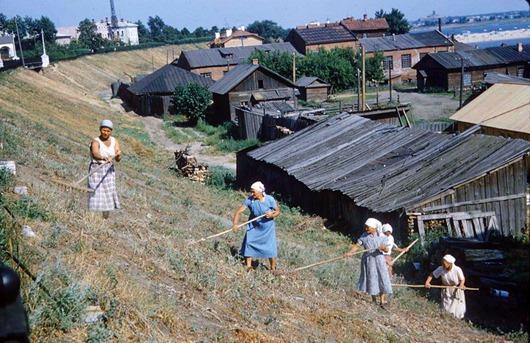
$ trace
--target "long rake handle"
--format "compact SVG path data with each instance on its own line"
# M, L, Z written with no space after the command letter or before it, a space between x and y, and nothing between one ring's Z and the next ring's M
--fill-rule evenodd
M228 233L234 230L232 228L225 231L212 235L205 237L195 241L191 242L187 244L189 246L197 243L202 242L208 239L217 237ZM263 214L243 223L237 225L238 228L248 224L257 220L261 218L265 217L266 214Z
M426 288L425 285L419 285L399 284L391 284L392 287L402 287L421 288ZM450 289L454 288L455 289L460 289L456 286L436 285L432 285L429 287L434 288L440 288L445 289L449 288ZM467 287L463 290L477 291L480 289L478 288L473 288Z
M77 185L79 184L95 173L104 166L111 162L106 161L105 162L101 164L101 165L97 167L89 173L83 177L79 180L74 183Z
M302 270L321 265L333 262L345 258L344 256L340 256L328 260L322 261L305 266L294 269L294 270L291 271L294 272ZM355 252L348 256L348 257L353 255L371 251L379 249L377 248L369 248L371 249L366 249L359 251Z
M407 252L408 251L403 251L391 262L393 266L393 264L397 261L396 260L402 256L403 254ZM413 241L407 248L408 249L409 249L419 240L417 239Z

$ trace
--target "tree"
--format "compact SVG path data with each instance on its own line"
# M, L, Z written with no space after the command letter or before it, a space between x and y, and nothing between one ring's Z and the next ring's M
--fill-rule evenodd
M150 33L146 26L139 20L134 24L138 25L137 30L138 30L139 42L140 43L146 43L152 41Z
M404 17L404 14L399 11L398 9L392 8L392 10L390 13L386 13L382 10L375 12L375 18L385 18L389 26L389 33L396 34L402 34L410 32L410 26L408 22Z
M374 81L380 83L384 81L385 75L383 70L383 66L384 56L382 52L376 51L373 57L366 59L365 63L366 79L369 81Z
M292 78L292 69L293 65L292 60L292 55L286 52L273 51L271 52L255 49L251 54L247 63L252 63L252 59L257 59L260 65L264 66L270 69L284 77L291 80Z
M211 101L210 92L204 87L196 83L191 83L186 86L176 85L175 92L170 101L171 105L169 110L171 114L182 114L186 116L190 122L194 125L200 120L205 120L205 112Z
M255 21L247 26L247 31L257 34L265 39L265 42L269 42L274 41L280 39L284 40L287 36L289 30L285 29L280 26L275 22L270 20L264 20L262 21Z
M162 19L158 16L153 17L149 16L147 23L151 36L152 40L155 41L163 41L163 34L164 30L166 27L166 25Z
M55 25L48 17L42 16L41 17L41 18L37 20L34 21L34 25L33 29L37 32L36 33L40 34L41 30L43 31L45 41L49 43L54 43L57 32Z
M102 34L97 33L97 25L88 19L84 19L84 20L80 22L78 27L79 35L78 42L80 47L86 48L90 49L95 50L103 46L108 45L108 42L100 35Z

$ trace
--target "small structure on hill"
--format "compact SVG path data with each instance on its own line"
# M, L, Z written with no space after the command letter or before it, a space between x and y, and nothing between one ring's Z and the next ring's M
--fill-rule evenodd
M310 77L304 76L299 79L296 83L300 93L299 99L306 101L316 101L320 102L322 101L326 101L330 92L331 85L323 80L317 77Z
M203 184L212 176L212 172L208 170L208 166L199 164L194 156L189 154L187 147L186 149L182 150L178 150L174 152L175 156L175 170L181 175L188 178L193 181L203 183Z

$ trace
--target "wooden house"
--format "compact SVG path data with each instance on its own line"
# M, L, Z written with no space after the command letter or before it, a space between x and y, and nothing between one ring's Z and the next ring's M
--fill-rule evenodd
M412 81L416 80L416 70L412 67L424 56L430 53L454 51L454 46L453 42L440 32L436 30L435 31L416 33L411 33L381 37L367 38L359 39L359 44L365 47L366 57L372 57L375 52L382 52L385 58L384 63L384 68L388 77L397 78L397 81Z
M499 234L514 235L526 226L527 165L525 157L530 151L530 141L465 133L452 135L440 134L417 128L398 127L347 114L341 114L319 122L295 133L252 150L240 151L237 156L237 181L240 186L247 187L256 180L261 180L269 191L289 199L293 206L299 206L306 212L320 215L333 221L342 221L347 223L359 233L363 232L364 220L373 216L392 225L398 238L409 232L408 218L427 214L446 214L450 212L493 212L497 218Z
M228 72L224 77L209 88L212 94L214 110L213 117L208 118L208 121L214 123L220 123L231 120L236 121L235 107L247 105L254 105L260 102L286 100L294 101L296 97L296 85L287 79L267 68L258 64L240 64Z
M299 79L296 84L300 93L299 98L305 101L316 101L321 102L327 100L329 93L330 93L331 85L323 80L317 77L310 77L304 76Z
M476 98L471 101L450 117L450 119L456 122L457 130L462 132L476 125L480 125L480 133L489 135L523 139L530 141L530 78L529 82L517 84L518 83L497 83L485 91Z
M413 67L417 73L418 87L421 91L427 88L438 88L444 90L459 89L461 80L462 70L462 63L464 68L463 81L464 87L467 88L484 81L485 75L491 72L496 72L513 76L530 78L530 45L519 44L515 46L495 47L465 51L438 53L430 53L425 56Z
M340 23L351 31L356 37L361 38L381 37L385 36L388 30L389 30L389 26L385 18L377 18L369 19L365 13L362 19L355 19L351 17L341 20Z
M210 44L210 48L222 48L235 47L254 46L263 44L264 39L258 35L244 30L237 30L232 33L232 29L227 29L223 35L217 32L215 38Z
M289 42L295 47L297 51L304 55L311 51L317 51L321 48L330 49L337 47L347 47L355 49L357 48L357 38L349 29L339 23L331 23L321 24L317 23L303 26L299 26L291 30L286 39Z
M239 64L245 63L249 60L251 53L257 49L268 52L272 52L276 51L280 53L284 53L300 55L290 43L271 43L255 46L243 46L223 48L218 48L191 50L182 51L176 63L177 66L194 73L203 76L208 77L215 81L219 80L230 70Z
M181 85L185 86L191 83L196 83L206 88L210 86L215 82L210 79L190 72L179 67L172 63L166 65L129 86L121 87L119 92L120 98L130 106L137 114L148 116L161 116L169 113L170 101L177 85Z

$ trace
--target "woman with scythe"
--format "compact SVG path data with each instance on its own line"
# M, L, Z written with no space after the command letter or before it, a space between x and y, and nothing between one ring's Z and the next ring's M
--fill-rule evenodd
M233 217L233 231L237 232L240 215L244 212L246 208L250 208L250 213L249 220L264 215L264 216L248 224L240 252L245 259L245 266L247 271L252 270L252 257L263 258L268 258L270 263L270 270L272 271L276 269L275 259L277 258L277 247L274 218L280 214L280 210L275 200L272 196L265 194L265 186L259 181L251 184L251 195L245 200L243 204L235 213Z
M388 251L387 240L386 236L378 234L382 226L381 222L373 218L369 218L365 223L365 231L358 240L344 256L347 257L356 252L361 246L365 249L377 249L363 253L361 261L361 271L358 283L358 289L371 295L374 302L377 302L377 295L379 295L380 301L380 306L384 309L386 304L385 299L385 294L392 294L392 289L389 275L383 253Z

